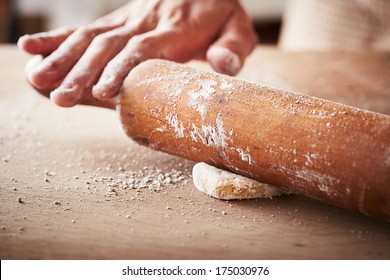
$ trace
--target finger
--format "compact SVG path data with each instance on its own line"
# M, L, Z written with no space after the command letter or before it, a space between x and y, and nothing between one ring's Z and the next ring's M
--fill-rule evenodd
M143 31L140 26L134 25L128 25L96 36L84 54L72 69L58 88L51 93L51 100L58 105L66 107L72 106L76 104L87 94L91 93L92 86L97 80L101 74L104 68L111 59L122 50L130 38Z
M107 108L111 109L115 109L116 105L116 99L109 99L104 101L100 101L93 97L89 91L89 94L84 94L82 99L78 102L78 104L95 106ZM26 73L28 73L30 68L31 69L32 69L36 67L43 59L41 55L36 55L30 59L26 65L25 70ZM48 98L50 97L51 89L47 90L42 90L35 88L40 94Z
M93 96L101 100L109 99L118 94L120 88L123 81L132 68L146 59L144 56L143 52L140 51L138 47L133 44L129 42L127 46L116 56L108 63L103 72L97 84L93 86L92 91Z
M110 61L104 70L98 82L93 88L92 92L95 97L102 100L113 97L118 94L123 81L133 67L148 59L159 58L167 59L179 62L183 62L188 60L194 56L194 49L190 49L187 38L180 33L171 30L165 31L158 29L139 35L133 37L122 51L114 58ZM186 40L187 45L180 44Z
M244 63L246 57L254 48L257 43L257 37L253 29L247 16L244 11L236 12L228 22L225 27L221 35L209 48L206 55L207 60L216 71L222 73L230 75L236 75L241 69Z
M26 75L33 69L34 69L42 62L43 58L41 55L36 55L32 57L27 63L24 70ZM37 88L32 85L34 88L36 90L42 95L48 98L52 89L42 90Z
M122 23L116 23L112 24L101 23L83 27L78 29L69 36L54 52L44 59L42 63L34 70L29 72L28 79L35 87L42 89L53 88L57 87L80 58L90 44L94 37L100 34L116 28L124 24Z
M116 99L114 98L102 101L98 100L91 95L91 93L87 94L84 94L82 98L78 103L78 104L94 106L102 107L115 110L116 104ZM26 74L27 73L31 70L29 69L34 69L38 64L42 62L43 59L41 55L36 55L30 59L26 65L25 70ZM51 89L47 90L42 90L35 88L40 94L48 98L50 95Z
M30 58L26 65L24 69L25 74L28 75L29 72L35 70L33 69L37 68L40 63L42 63L43 59L43 56L41 55L35 55L31 58Z
M38 33L31 35L25 35L19 38L17 45L21 49L31 54L39 54L45 56L51 53L59 47L75 30L75 28L66 27L46 32Z

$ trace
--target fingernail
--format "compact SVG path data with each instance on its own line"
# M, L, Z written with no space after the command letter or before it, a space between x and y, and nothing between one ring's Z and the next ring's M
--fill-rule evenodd
M227 74L234 76L234 75L238 74L242 67L241 61L240 60L238 56L234 53L227 49L226 49L227 51L225 55L226 55L225 62L226 60L226 70Z
M38 64L38 66L32 69L31 68L27 69L27 78L30 82L32 84L36 87L40 89L43 89L52 88L58 85L58 81L57 74L55 71L51 71L42 67L42 64Z
M107 78L105 79L94 86L93 86L92 90L93 96L101 100L103 100L108 99L112 97L110 93L112 90L114 82L114 79L110 78Z
M20 37L19 38L17 42L17 47L20 49L24 50L24 45L26 41L27 38L28 40L28 35L24 35Z
M77 104L77 102L82 98L81 93L74 88L68 88L70 89L64 88L58 88L56 89L50 93L50 100L59 106L64 107L71 107Z
M35 69L31 69L27 70L26 68L27 74L27 78L30 83L35 87L39 89L43 89L45 88L44 83L44 79L41 79L40 74L40 72Z
M217 71L226 74L233 76L237 74L241 70L242 66L242 64L238 55L227 48L216 46L212 48L208 54L211 58L211 61L214 62L213 68L214 67L215 67Z
M42 56L38 55L34 56L27 62L27 63L24 70L26 75L28 76L30 72L31 72L36 68L37 68L40 63L42 62L43 58Z
M94 87L93 85L92 92L94 97L98 99L103 100L107 98L107 93L101 88L105 86L103 85L95 85Z

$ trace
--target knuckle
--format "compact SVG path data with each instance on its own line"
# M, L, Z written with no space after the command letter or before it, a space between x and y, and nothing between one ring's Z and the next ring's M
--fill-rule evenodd
M173 53L174 50L182 48L182 42L179 42L180 35L177 34L177 32L171 30L167 31L159 30L157 32L152 32L136 35L131 39L131 45L136 49L142 50L146 52L160 53L167 49L171 49Z
M100 33L98 28L91 26L82 26L77 29L76 32L80 37L85 38L89 38L89 39L93 38Z
M61 27L55 30L47 32L47 34L53 35L58 34L69 34L73 32L74 32L75 29L69 26L65 26Z
M144 48L148 46L154 41L151 36L148 36L144 34L139 34L141 35L135 35L131 40L132 43L135 47Z
M93 44L101 46L108 46L112 44L117 41L118 41L119 37L120 36L104 33L103 34L97 35L93 40Z
M90 27L86 26L81 26L83 27L79 27L76 31L77 34L82 37L90 37L92 35L92 31Z
M42 64L41 69L43 69L43 71L41 72L47 73L52 75L58 70L59 66L60 66L58 61L56 60L47 60L49 61L44 61Z

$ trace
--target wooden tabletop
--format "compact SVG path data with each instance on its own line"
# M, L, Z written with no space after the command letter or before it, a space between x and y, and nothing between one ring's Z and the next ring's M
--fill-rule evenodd
M0 53L0 180L0 259L390 259L390 224L365 215L322 203L299 195L286 195L274 198L227 202L214 199L197 191L191 180L192 162L139 146L125 136L115 112L105 109L80 106L65 109L54 106L46 99L35 93L25 80L23 69L28 57L12 46L0 46ZM269 48L256 48L239 77L249 80L289 90L310 94L390 115L390 54L360 54L288 53ZM194 66L208 69L207 65L197 62Z

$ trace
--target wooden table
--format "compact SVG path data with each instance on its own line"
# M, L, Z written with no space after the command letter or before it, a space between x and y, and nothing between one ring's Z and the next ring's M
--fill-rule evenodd
M0 51L0 171L0 193L1 197L0 218L0 258L6 259L390 259L390 224L365 215L325 204L299 195L287 195L269 199L224 202L211 198L197 191L191 180L192 162L141 147L125 137L115 112L104 109L81 106L65 109L53 105L30 88L24 77L23 67L28 58L13 46L1 46ZM285 53L269 48L258 48L251 56L239 77L289 90L307 93L383 113L390 114L390 54L345 54ZM151 183L159 175L168 177L173 168L173 174L184 172L178 183L163 184L160 190L123 188L123 181L148 175ZM193 63L196 67L209 68L202 63Z

